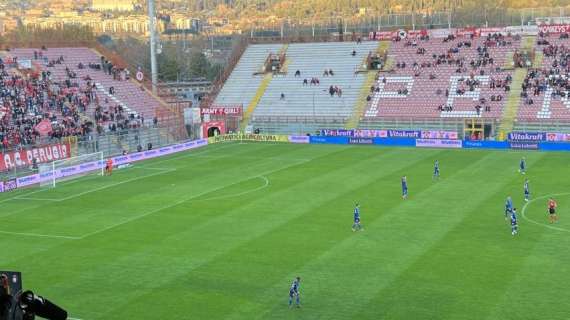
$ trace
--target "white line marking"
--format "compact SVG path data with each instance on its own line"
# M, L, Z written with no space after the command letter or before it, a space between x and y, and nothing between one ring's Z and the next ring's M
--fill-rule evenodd
M269 174L275 172L286 169L293 166L302 164L311 161L312 160L308 160L296 163L283 167L264 172L260 175L252 177L248 177L230 184L211 190L203 192L194 196L180 200L171 204L158 208L134 217L130 218L118 223L84 235L80 238L83 239L107 231L131 222L145 217L169 208L171 208L191 200L216 191L222 190L226 188L243 182L259 176L264 176Z
M0 203L1 203L16 199L22 196L27 196L29 195L47 191L52 189L50 188L42 188L37 190L29 192L26 192L22 194L9 198L1 200L0 199ZM96 177L96 175L91 175L87 176L84 176L77 179L69 180L58 183L61 185L67 185L78 182L83 182L94 177Z
M264 184L262 186L254 188L254 189L244 191L239 193L233 194L214 197L203 199L196 199L193 201L208 201L228 198L241 196L247 194L255 192L268 187L270 184L270 182L268 178L264 176L258 176L254 178L260 178L264 180Z
M46 238L66 239L71 240L79 240L82 238L80 237L71 236L55 235L42 234L32 233L22 233L18 232L4 231L0 230L0 234L16 235L21 236L41 237Z
M114 187L120 185L131 182L162 174L172 172L177 170L175 169L171 169L167 170L164 170L157 173L152 174L138 177L115 183L107 185L80 193L74 194L70 196L55 200L53 201L58 201L60 202L65 201L79 197L83 195Z
M549 198L551 197L562 196L570 195L570 193L560 193L556 194L552 194L546 195L529 200L523 207L521 213L522 217L527 221L532 223L538 225L554 230L566 232L570 232L570 230L563 228L552 226L545 223L541 223L531 219L527 217L525 213L526 213L527 206L531 203L537 200Z
M163 168L155 167L137 166L133 166L133 167L129 169L139 169L148 170L165 171L172 170L172 168Z
M170 161L193 157L204 154L210 152L219 150L238 145L239 144L229 144L217 148L213 148L203 149L201 149L206 151L200 152L191 152L193 150L188 150L191 151L187 153L182 155L158 161L154 161L150 160L150 164L154 166L156 164ZM192 149L194 150L201 151L200 149Z
M41 198L29 197L19 196L12 199L22 200L26 200L41 201L56 201L54 202L61 201L57 199L45 198Z

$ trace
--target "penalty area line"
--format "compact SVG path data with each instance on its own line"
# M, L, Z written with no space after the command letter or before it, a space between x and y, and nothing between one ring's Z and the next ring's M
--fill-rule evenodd
M57 199L41 198L29 197L21 196L17 196L19 197L14 197L14 199L23 200L41 201L49 201L57 202L61 201Z
M71 236L57 235L42 234L34 233L16 232L6 231L0 230L0 234L14 235L19 236L36 237L47 238L60 239L75 240L79 240L82 238L80 237Z

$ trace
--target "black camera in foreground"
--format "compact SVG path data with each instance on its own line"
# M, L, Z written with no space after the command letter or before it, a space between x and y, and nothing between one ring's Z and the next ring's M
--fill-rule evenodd
M50 320L66 320L68 316L66 311L45 298L35 294L30 290L22 292L22 288L21 273L17 272L1 272L0 274L0 320L33 320L36 316Z

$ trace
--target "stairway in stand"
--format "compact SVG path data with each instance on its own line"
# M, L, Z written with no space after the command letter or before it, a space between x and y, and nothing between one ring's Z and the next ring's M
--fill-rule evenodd
M368 70L365 81L361 89L358 99L354 108L353 113L346 123L345 126L346 129L350 129L357 128L361 117L365 110L368 103L368 101L366 101L366 97L370 94L370 87L374 84L377 72L376 70ZM391 42L389 41L380 41L376 52L388 52ZM388 60L384 66L385 70L388 66ZM367 60L367 56L362 63L366 64Z
M244 112L244 113L240 128L244 132L248 125L252 115L264 94L267 88L271 82L273 78L274 74L272 73L266 73L263 77L263 79L260 84L256 91L255 95L249 104ZM287 58L282 68L282 72L286 72L289 65L289 59ZM286 53L289 44L285 44L279 51L279 54Z
M528 68L517 68L514 73L510 91L507 100L499 128L499 134L500 140L504 140L508 133L512 131L514 126L514 123L518 114L518 111L521 101L522 84L528 72ZM536 40L535 36L524 37L521 46L521 51L531 51L534 47ZM542 59L536 55L533 64L536 65L537 61Z

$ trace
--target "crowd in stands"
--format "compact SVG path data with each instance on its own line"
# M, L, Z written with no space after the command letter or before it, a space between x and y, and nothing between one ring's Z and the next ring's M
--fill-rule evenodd
M93 70L93 72L105 72L115 80L124 81L129 80L130 76L128 69L119 68L103 57L101 57L100 63L80 63L76 66L67 66L64 56L48 59L47 48L43 47L33 52L34 66L32 70L20 70L16 68L19 57L6 57L0 60L0 147L4 150L21 147L41 142L43 143L69 136L84 137L95 131L100 134L106 131L114 131L141 127L145 122L144 116L127 113L120 104L111 104L107 95L99 96L96 85L88 74L79 80L75 68ZM41 136L36 127L41 121L46 119L51 123L51 131ZM50 70L57 66L65 67L65 75L57 79ZM115 88L110 86L109 95L115 95ZM158 121L155 117L152 122L156 126Z
M403 41L402 47L410 49L418 56L418 60L405 60L395 61L395 69L391 71L397 74L411 75L418 79L424 75L430 80L438 79L438 74L441 67L453 68L455 75L465 75L460 78L455 94L460 96L469 91L474 91L482 86L480 81L476 80L475 76L490 76L489 89L509 92L512 79L511 75L498 75L502 70L491 54L490 49L500 47L511 46L514 41L520 40L520 36L506 36L498 33L488 35L481 40L476 39L473 35L458 38L452 34L440 40L430 39L428 35L413 39L402 39L398 36L392 40L398 42ZM479 115L481 110L491 111L490 101L502 101L504 97L500 91L487 98L481 98L472 106ZM370 88L370 94L365 98L368 102L372 101L372 95L380 91L378 81L382 81L386 85L386 79L383 75L386 70L380 70L376 76L377 84ZM435 93L437 97L445 93L445 97L449 97L449 88L436 88ZM453 106L442 104L437 107L437 111L453 111ZM396 90L399 95L408 95L407 89L405 86ZM438 40L445 44L440 47L432 44ZM408 57L414 55L409 53ZM430 46L426 42L431 42Z
M551 43L549 35L541 33L537 42L537 44L544 46L542 50L543 55L549 59L550 65L538 66L529 70L522 84L522 89L521 96L526 105L530 105L534 104L534 97L540 96L546 92L549 85L552 89L552 98L559 98L566 97L570 91L570 42ZM564 33L558 36L561 40L568 39L568 34Z
M0 104L5 111L0 120L0 139L3 149L7 149L35 143L40 137L40 133L35 128L44 118L51 122L52 129L48 137L56 139L68 136L84 135L91 130L92 123L85 121L81 122L80 111L85 109L91 98L89 91L83 91L67 82L57 82L50 80L49 74L45 72L38 74L24 74L10 69L10 65L0 58Z

